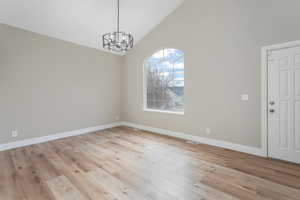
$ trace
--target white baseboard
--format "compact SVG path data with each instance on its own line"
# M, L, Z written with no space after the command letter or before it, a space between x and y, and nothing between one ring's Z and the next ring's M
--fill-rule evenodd
M210 145L224 148L237 151L254 155L263 157L267 157L267 153L262 149L254 147L232 143L229 142L212 139L196 136L189 134L162 129L133 123L129 122L120 122L121 125L139 129L148 131L159 134L171 136L200 143L206 144Z
M76 130L65 132L58 133L46 136L18 141L4 144L0 144L0 151L2 151L31 145L51 141L68 137L81 135L110 128L116 127L121 125L139 129L149 131L155 133L179 138L196 142L210 145L224 148L237 151L255 155L265 157L267 156L267 153L261 149L244 145L236 144L228 142L211 139L202 137L196 136L189 134L162 129L133 123L129 122L114 122L114 123L87 128Z
M92 127L76 130L65 132L58 133L46 136L35 138L18 141L4 144L0 144L0 151L3 151L16 148L27 146L35 144L42 143L59 139L68 137L81 135L84 134L102 130L115 127L118 126L120 126L120 122L114 122L114 123Z

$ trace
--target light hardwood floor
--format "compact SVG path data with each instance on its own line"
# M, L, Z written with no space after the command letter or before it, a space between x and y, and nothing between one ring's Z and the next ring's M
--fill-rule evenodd
M293 164L280 161L257 157L246 154L206 145L187 144L182 140L154 134L125 127L119 127L95 133L63 139L8 151L0 152L0 200L7 200L112 200L193 200L210 199L215 200L240 199L245 200L260 199L271 200L300 199L300 165Z

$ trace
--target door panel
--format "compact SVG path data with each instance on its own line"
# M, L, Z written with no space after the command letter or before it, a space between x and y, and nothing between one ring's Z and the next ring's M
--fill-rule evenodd
M288 56L284 56L280 58L279 59L279 64L280 68L285 68L289 66L289 57Z
M295 60L294 58L295 64L295 66L300 66L300 54L295 54Z
M296 69L295 74L295 96L299 98L300 98L300 69Z
M289 105L287 101L283 101L281 102L280 103L280 120L279 127L280 125L279 132L279 147L282 149L288 149L289 145L288 138L289 140L289 134L285 134L289 132Z
M300 152L300 122L299 124L300 120L300 101L296 101L295 106L295 147L296 151Z
M270 157L300 163L300 47L290 47L292 48L287 48L275 50L268 52L268 99L269 103L268 122L268 152Z
M280 98L283 99L287 99L290 95L290 88L289 83L290 77L289 79L290 73L290 71L288 70L280 70Z

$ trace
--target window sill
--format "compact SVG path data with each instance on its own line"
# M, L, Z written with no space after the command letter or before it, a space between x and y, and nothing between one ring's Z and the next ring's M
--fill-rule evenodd
M166 111L161 110L149 109L145 109L144 107L143 111L146 112L155 112L160 113L171 114L180 115L184 115L184 112L180 112Z

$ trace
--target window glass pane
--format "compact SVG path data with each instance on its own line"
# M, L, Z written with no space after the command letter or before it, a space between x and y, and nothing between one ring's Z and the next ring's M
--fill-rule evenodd
M184 55L182 51L175 49L164 49L155 53L149 58L145 62L145 68L146 94L146 108L149 109L177 112L183 112L184 108Z

